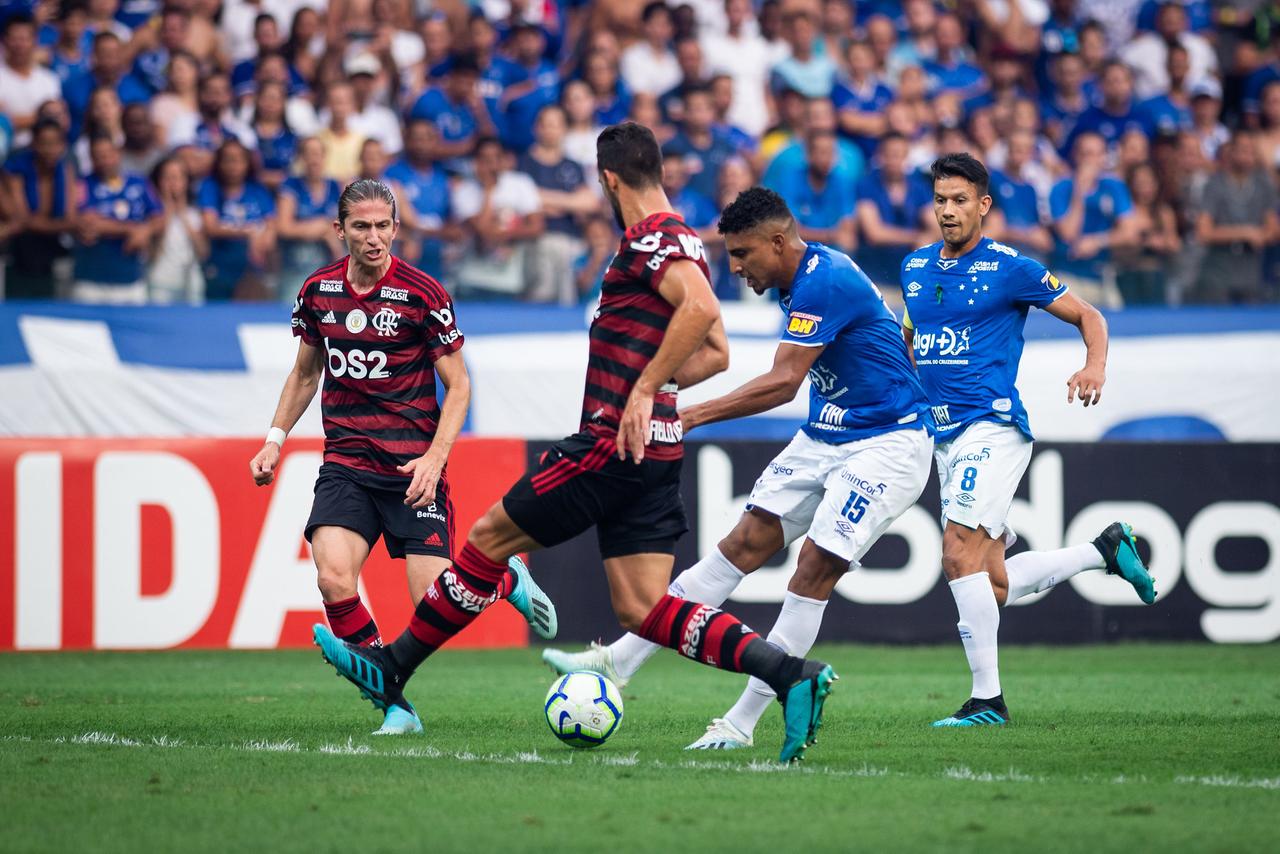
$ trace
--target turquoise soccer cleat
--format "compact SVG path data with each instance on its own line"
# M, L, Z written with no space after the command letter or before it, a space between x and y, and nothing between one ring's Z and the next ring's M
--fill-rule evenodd
M1011 719L1001 695L987 700L971 698L965 702L959 710L949 717L933 722L932 727L952 727L997 726L1007 724Z
M362 697L371 701L375 707L385 712L392 707L406 704L401 692L406 678L395 666L388 652L384 648L358 646L340 640L325 625L313 624L313 641L320 649L325 660L334 667L339 675L345 678L358 688Z
M1092 543L1100 551L1105 561L1108 574L1118 575L1133 586L1143 603L1153 605L1156 594L1153 578L1139 556L1132 529L1127 523L1115 522L1108 526Z
M832 685L839 678L830 666L817 662L807 662L806 671L812 666L819 669L799 681L779 697L783 705L785 728L784 743L778 760L784 764L803 759L807 747L815 743L817 730L821 727L824 704L832 689Z
M522 614L535 633L548 641L556 636L558 629L558 622L555 606L533 579L528 567L520 557L514 556L508 559L508 565L515 577L515 585L506 595L507 601Z
M406 700L402 700L403 705L394 705L387 709L383 724L371 734L376 736L418 734L423 733L423 725L413 706Z

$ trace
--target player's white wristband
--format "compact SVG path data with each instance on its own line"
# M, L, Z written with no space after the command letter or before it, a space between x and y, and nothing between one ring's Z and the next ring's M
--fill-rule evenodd
M282 448L288 433L280 428L273 426L268 431L265 442L273 442Z

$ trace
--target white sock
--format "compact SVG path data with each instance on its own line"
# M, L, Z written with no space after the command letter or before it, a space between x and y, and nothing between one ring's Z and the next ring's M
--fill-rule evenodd
M717 549L692 566L682 572L673 580L668 589L670 595L717 607L723 603L742 581L744 574L736 567ZM628 679L661 647L632 633L628 633L610 645L615 671L621 676Z
M988 573L982 572L961 577L948 583L956 603L959 619L957 626L973 676L971 697L988 700L1001 693L998 671L997 637L1000 618L998 607Z
M785 596L779 616L767 638L768 642L794 656L803 656L809 652L818 634L827 601L802 597L788 591ZM767 684L752 676L739 699L725 715L726 719L747 736L751 736L758 721L775 698L775 694Z
M1022 596L1046 590L1085 570L1104 569L1106 565L1098 549L1091 542L1048 552L1025 552L1006 559L1006 568L1009 586L1005 606L1009 605Z

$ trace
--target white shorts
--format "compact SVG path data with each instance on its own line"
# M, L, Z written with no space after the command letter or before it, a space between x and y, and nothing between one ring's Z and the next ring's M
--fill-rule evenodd
M1016 541L1016 534L1008 524L1008 514L1018 486L1028 466L1032 452L1032 442L1015 426L982 421L968 425L950 441L937 444L934 453L939 476L942 523L944 529L948 520L971 529L985 528L993 539L1005 538L1006 549Z
M819 442L800 432L763 472L753 488L748 505L779 516L787 544L806 534L815 544L855 565L895 519L917 501L928 479L932 441L924 429L904 429L840 445Z

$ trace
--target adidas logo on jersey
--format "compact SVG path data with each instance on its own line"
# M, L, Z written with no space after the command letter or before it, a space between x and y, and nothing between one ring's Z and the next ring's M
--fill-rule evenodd
M438 547L443 545L442 540L439 534L434 531L429 538L424 539L424 544L430 546L436 546Z
M321 324L333 324L337 323L336 317L333 311L331 310L324 315L324 316L320 321Z

